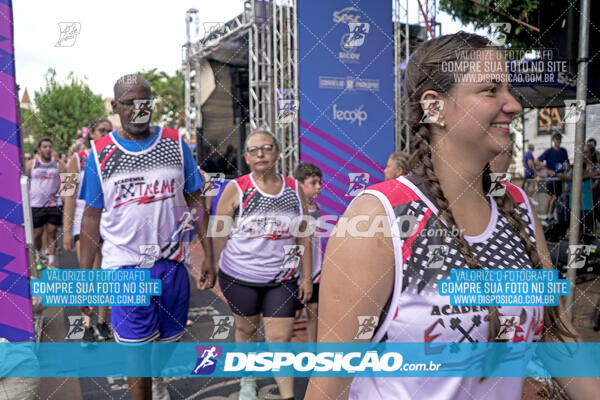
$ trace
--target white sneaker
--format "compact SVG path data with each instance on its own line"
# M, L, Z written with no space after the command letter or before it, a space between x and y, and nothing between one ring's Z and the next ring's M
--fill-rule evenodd
M164 381L162 377L152 377L152 400L171 400L171 398Z
M244 377L246 378L241 378L240 385L240 390L238 400L257 400L257 393L258 387L255 378Z

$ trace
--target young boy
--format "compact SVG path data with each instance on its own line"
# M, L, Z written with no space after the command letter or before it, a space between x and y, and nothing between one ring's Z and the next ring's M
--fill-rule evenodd
M313 201L319 196L321 189L322 171L312 163L304 162L298 165L294 172L294 177L299 183L308 202L308 208L309 214L313 223L319 220L320 216L320 207ZM321 241L320 237L313 237L312 244L312 263L313 293L311 298L307 303L307 333L309 342L316 342L317 336L317 321L318 309L319 287L322 261L321 246Z

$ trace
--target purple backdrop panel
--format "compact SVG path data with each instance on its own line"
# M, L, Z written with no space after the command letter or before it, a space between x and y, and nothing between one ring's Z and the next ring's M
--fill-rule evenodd
M27 251L22 224L23 220L22 200L19 177L21 161L20 134L18 122L18 94L15 81L12 5L11 0L0 0L0 63L0 116L2 128L0 132L0 150L2 157L0 164L0 235L0 273L2 277L0 284L0 338L4 338L12 342L33 340L33 328L31 299L28 289L28 274Z

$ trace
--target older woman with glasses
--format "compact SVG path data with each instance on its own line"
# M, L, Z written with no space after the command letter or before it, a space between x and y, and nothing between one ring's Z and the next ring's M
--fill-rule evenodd
M294 227L299 227L301 233L306 224L296 225L307 212L303 193L296 180L276 173L275 166L280 157L280 147L275 137L268 131L261 130L250 133L245 144L245 160L252 172L234 180L226 186L218 203L216 215L234 217L235 227L227 237L214 238L215 259L219 260L219 285L234 315L236 324L235 337L238 342L255 342L262 313L267 342L290 342L292 334L294 318L298 299L304 304L312 295L311 267L311 238L307 235L294 234ZM239 400L256 399L257 387L255 379L242 377ZM276 380L282 400L293 398L293 378L277 377ZM298 284L300 264L302 269L302 281ZM222 222L217 227L221 232L223 228Z

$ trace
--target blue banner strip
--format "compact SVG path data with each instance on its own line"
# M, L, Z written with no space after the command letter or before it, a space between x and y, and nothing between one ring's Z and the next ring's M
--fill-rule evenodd
M366 376L387 377L516 377L542 376L563 377L600 377L600 360L593 356L600 353L600 343L439 343L434 355L424 343L236 343L224 342L202 343L158 343L138 344L98 343L91 347L83 348L79 342L69 343L0 343L0 359L5 360L0 366L0 377L101 377L146 376L181 377L232 377L247 376L266 377L285 376L308 377L362 377Z

